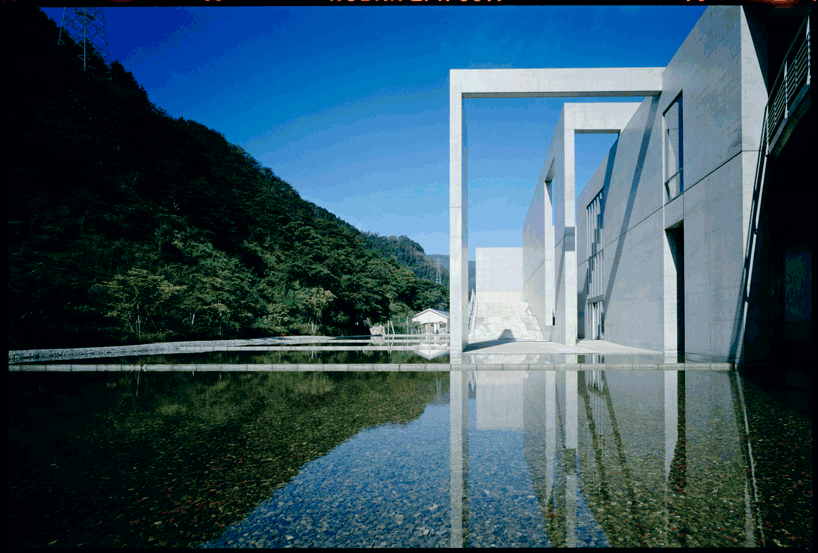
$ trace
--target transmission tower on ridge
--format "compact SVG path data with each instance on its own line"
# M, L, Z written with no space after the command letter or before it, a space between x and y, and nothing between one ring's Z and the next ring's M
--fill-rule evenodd
M83 53L77 57L82 58L84 71L88 67L95 68L88 64L90 55L95 55L103 61L110 72L110 67L107 50L108 46L104 18L103 7L81 7L79 8L65 8L58 38L58 45L66 44L62 36L64 31L77 45L82 44ZM89 53L89 44L91 48Z
M437 255L437 261L436 278L435 280L436 284L442 284L442 280L440 268L440 255Z

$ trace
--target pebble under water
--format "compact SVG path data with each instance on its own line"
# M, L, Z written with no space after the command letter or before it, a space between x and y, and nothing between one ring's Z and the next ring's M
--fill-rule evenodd
M797 414L740 374L726 371L581 371L462 371L447 373L351 373L145 374L140 380L125 374L14 374L10 380L10 526L20 529L12 537L12 546L189 547L681 547L812 546L812 430L810 418Z
M421 417L407 425L387 425L363 431L323 457L306 465L297 477L243 520L201 547L450 547L454 519L462 520L463 539L455 545L482 547L698 546L762 545L768 538L758 505L753 499L762 478L760 465L747 446L742 392L728 373L693 374L653 372L609 375L588 371L571 376L537 373L472 373L469 377L468 424L464 466L450 464L452 397L428 406ZM462 503L453 500L449 490L459 470L467 486ZM569 423L570 416L577 416L577 426Z

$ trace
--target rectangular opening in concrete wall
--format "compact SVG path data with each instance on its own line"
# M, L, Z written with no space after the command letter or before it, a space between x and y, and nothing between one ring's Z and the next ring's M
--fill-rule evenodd
M607 131L602 132L579 130L574 133L575 167L575 194L579 198L585 187L599 169L603 161L619 138L619 132Z
M588 304L586 319L586 337L589 339L599 340L603 339L604 331L604 302L600 300L592 303Z
M682 95L680 94L670 105L663 115L663 149L664 161L663 166L665 203L669 202L684 191L682 167L683 160Z
M551 98L509 98L467 98L463 100L463 119L467 128L468 150L464 150L464 164L467 168L467 231L470 260L476 260L474 247L521 247L523 235L520 229L530 206L534 185L531 179L540 173L543 161L543 151L547 152L563 103ZM554 198L549 187L545 200Z
M604 188L594 198L586 207L587 231L586 241L588 262L587 267L587 301L585 325L585 337L592 339L602 339L604 328L604 310L602 298L604 294L603 281L604 253L601 241L604 217Z
M672 296L668 299L671 303L666 302L666 306L670 307L669 312L671 321L666 318L666 323L675 324L672 328L676 334L675 346L679 356L685 355L685 305L684 282L684 228L683 223L665 230L672 263L667 267L664 277L666 281L664 290Z
M556 207L554 204L553 199L552 180L545 180L545 188L546 194L545 201L548 202L548 208L551 214L551 225L554 226L556 225Z

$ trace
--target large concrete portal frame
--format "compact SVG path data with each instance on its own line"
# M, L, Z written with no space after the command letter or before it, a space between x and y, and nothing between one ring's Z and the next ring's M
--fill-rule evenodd
M550 326L552 312L556 321L552 336L553 341L568 345L576 345L577 329L577 274L575 186L575 134L618 133L627 125L641 103L630 102L626 103L565 103L535 189L535 195L543 198L543 203L533 201L524 227L532 236L524 234L525 267L533 269L532 275L523 275L529 285L524 290L524 300L528 302L541 327ZM543 228L531 229L528 224L534 221ZM554 221L551 226L552 212L556 206ZM541 264L544 270L540 273L536 270ZM529 239L534 247L526 248ZM535 251L542 242L542 251ZM543 210L533 214L532 210ZM537 238L538 230L542 237Z
M501 69L479 70L450 70L450 327L452 363L456 362L468 342L468 193L466 165L465 120L463 116L463 98L519 97L640 97L657 95L661 92L663 68L572 68L568 69ZM574 215L566 212L567 204L555 206L565 222L574 219ZM564 238L557 234L556 240Z

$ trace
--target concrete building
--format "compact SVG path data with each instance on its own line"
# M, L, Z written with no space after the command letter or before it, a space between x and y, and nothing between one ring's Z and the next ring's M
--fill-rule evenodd
M532 201L523 225L521 275L504 277L528 305L545 337L573 347L579 339L598 339L658 351L692 361L745 363L768 360L783 350L804 352L811 337L811 237L805 203L790 195L792 206L784 199L808 172L806 148L811 130L811 99L809 6L792 10L766 7L712 6L705 11L666 68L450 70L450 102L451 346L454 356L469 343L469 308L467 300L468 205L464 98L503 97L635 97L634 103L566 103L534 189ZM576 133L618 133L618 140L577 198L574 174L574 137ZM496 272L518 264L496 257L503 267L489 267L477 257L478 303L482 288L493 291Z

